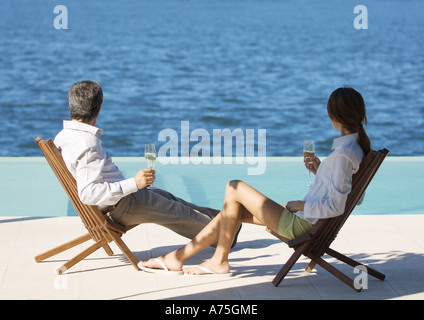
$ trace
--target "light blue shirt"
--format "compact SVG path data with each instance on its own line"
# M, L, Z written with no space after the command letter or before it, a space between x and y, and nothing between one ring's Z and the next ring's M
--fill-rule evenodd
M358 170L361 162L364 156L362 149L357 142L358 134L354 133L334 139L332 148L333 152L326 159L322 161L318 168L314 184L311 186L309 191L303 200L305 201L304 211L295 212L296 215L314 224L320 219L334 217L340 215L344 212L347 196L351 192L352 184L352 177ZM358 203L362 203L362 198Z
M55 138L54 142L61 152L64 161L77 183L78 192L80 199L84 204L91 205L97 205L101 209L115 204L122 198L138 190L134 177L126 180L118 168L112 161L110 154L104 148L100 139L103 130L85 123L74 121L63 121L63 129Z

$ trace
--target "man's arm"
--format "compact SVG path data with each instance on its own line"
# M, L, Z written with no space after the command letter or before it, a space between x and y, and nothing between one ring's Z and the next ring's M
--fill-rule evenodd
M104 152L95 147L85 149L75 163L75 171L79 197L83 203L90 205L106 206L116 204L119 200L127 195L137 191L138 187L135 178L125 179L122 174L110 160L106 158Z

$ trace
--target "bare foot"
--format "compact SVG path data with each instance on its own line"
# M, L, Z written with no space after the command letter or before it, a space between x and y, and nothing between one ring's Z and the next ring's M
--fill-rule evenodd
M228 261L227 261L220 263L216 263L212 260L208 260L201 264L197 267L185 268L184 271L185 274L194 275L201 275L210 274L209 270L210 271L216 274L228 274L230 271L230 267ZM206 269L198 268L202 267Z
M138 265L140 266L149 268L154 269L163 269L163 266L156 260L158 259L171 271L178 271L182 270L182 262L179 261L169 256L169 254L167 255L161 256L155 259L151 259L147 261L140 261Z

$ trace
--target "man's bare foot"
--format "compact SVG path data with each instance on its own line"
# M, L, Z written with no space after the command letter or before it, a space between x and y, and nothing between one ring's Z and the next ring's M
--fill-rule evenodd
M163 269L163 266L156 260L160 260L170 271L181 271L182 269L182 262L178 261L170 256L168 253L167 255L161 256L157 258L151 259L147 261L140 261L138 265L141 267L146 267L152 269Z

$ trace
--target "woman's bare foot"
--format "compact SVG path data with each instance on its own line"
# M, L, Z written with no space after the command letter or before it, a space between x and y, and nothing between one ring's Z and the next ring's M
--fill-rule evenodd
M184 269L184 273L190 275L202 275L211 274L229 274L230 272L230 267L228 261L225 261L221 263L217 263L211 260L208 260L198 266L193 267Z

